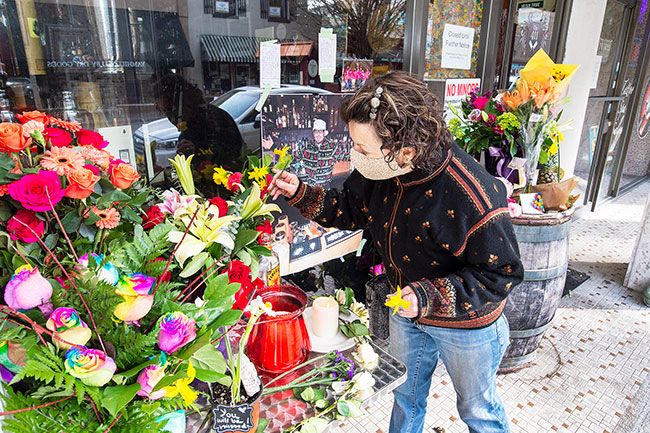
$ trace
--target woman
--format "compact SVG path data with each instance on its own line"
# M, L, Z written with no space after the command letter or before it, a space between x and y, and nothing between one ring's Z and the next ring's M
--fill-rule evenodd
M442 118L437 100L422 82L401 72L392 72L369 82L342 106L342 118L347 122L354 145L350 152L354 170L341 190L326 190L304 184L292 173L279 173L271 188L274 197L283 195L307 217L325 226L369 230L386 266L388 276L396 288L401 286L403 298L411 304L390 319L391 351L408 367L407 381L396 390L390 428L390 433L414 433L422 431L431 379L438 360L442 359L455 387L459 414L472 433L509 432L505 411L496 391L496 372L508 342L508 325L502 314L506 296L522 279L523 272L516 240L508 214L505 189L502 183L488 174L477 162L454 144Z

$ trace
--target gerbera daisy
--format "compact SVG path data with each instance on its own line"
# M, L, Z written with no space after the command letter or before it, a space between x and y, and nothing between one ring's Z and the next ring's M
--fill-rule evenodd
M120 214L116 209L112 207L105 209L100 209L93 205L92 211L100 218L95 224L98 228L105 229L112 229L118 226L120 219Z
M90 161L101 168L106 171L109 167L111 162L111 156L108 152L104 150L98 149L92 146L82 146L81 154L82 154L84 158Z
M77 122L72 122L66 121L52 117L50 119L50 124L58 126L72 132L77 132L81 130L82 129L81 125Z
M83 168L85 161L83 157L74 149L63 147L54 147L47 151L46 151L40 162L40 164L44 169L53 171L60 175L64 175L69 171Z

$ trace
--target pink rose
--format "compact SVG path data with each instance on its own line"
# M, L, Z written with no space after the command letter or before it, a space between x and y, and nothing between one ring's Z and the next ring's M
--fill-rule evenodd
M479 98L478 96L474 102L475 109L476 108L480 110L484 110L487 105L489 101L489 98L484 96L480 96Z
M168 313L161 317L159 321L158 346L163 351L167 353L173 353L196 338L196 322L181 312L177 311Z
M41 239L45 230L45 224L43 220L38 219L36 215L33 211L21 209L7 221L7 230L12 240L18 240L27 243L34 243Z
M9 185L8 190L11 197L27 209L37 212L43 212L51 210L63 198L65 191L61 185L59 177L55 172L49 171L40 171L36 174L29 174L24 176L19 180L14 182Z
M45 307L49 304L53 291L51 283L40 274L39 269L26 265L17 270L5 287L4 299L6 304L10 307L17 310L28 310L37 307Z
M91 146L97 149L101 149L105 148L108 144L104 139L102 135L94 131L90 130L82 129L77 134L77 141L80 146Z
M166 391L163 388L155 392L152 392L155 387L165 374L165 367L157 364L153 364L144 368L140 373L137 379L137 383L140 384L141 388L137 393L137 395L148 398L151 400L156 400L165 396Z

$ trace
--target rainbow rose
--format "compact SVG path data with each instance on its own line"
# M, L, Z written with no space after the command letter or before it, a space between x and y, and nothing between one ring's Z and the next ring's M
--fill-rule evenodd
M156 400L165 396L166 392L164 389L152 392L155 387L165 374L165 365L152 364L144 368L140 373L137 379L137 383L140 384L141 388L137 393L137 395L148 398L151 400Z
M163 351L167 353L173 353L196 338L196 322L180 311L168 313L161 317L159 321L158 346Z
M115 286L118 282L119 278L119 272L117 268L112 264L108 262L102 266L102 262L104 258L104 254L91 254L92 259L93 258L96 265L101 267L98 272L98 276L99 280L111 285ZM85 254L79 258L78 262L81 269L87 269L89 265L89 254Z
M59 349L67 350L73 345L83 346L90 340L92 333L87 324L81 320L77 311L72 308L59 307L53 311L46 323L46 328L54 332L53 342Z
M53 291L51 283L41 275L37 268L33 268L29 265L25 265L18 268L5 287L4 299L7 306L17 310L27 310L38 307L45 313L51 311L50 299Z
M91 349L83 347L72 347L66 352L64 364L67 373L80 379L85 385L101 387L108 383L111 379L116 370L116 365L114 361L101 350Z
M118 319L127 322L137 321L146 315L150 310L153 304L154 299L153 290L155 278L139 273L124 275L119 278L115 294L122 297L124 301L116 306L114 314Z

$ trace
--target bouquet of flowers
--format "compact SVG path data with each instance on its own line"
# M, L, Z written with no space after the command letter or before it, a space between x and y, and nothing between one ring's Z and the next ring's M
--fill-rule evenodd
M520 72L520 77L512 90L500 93L495 92L479 95L472 93L462 104L460 112L452 107L455 117L450 120L449 127L458 144L469 153L475 155L486 150L498 161L491 173L529 190L535 182L540 183L556 182L561 178L559 166L559 145L563 138L563 132L568 126L558 124L562 112L558 108L560 98L574 73L577 69L577 65L555 64L543 50L539 50ZM535 173L540 169L538 178Z

